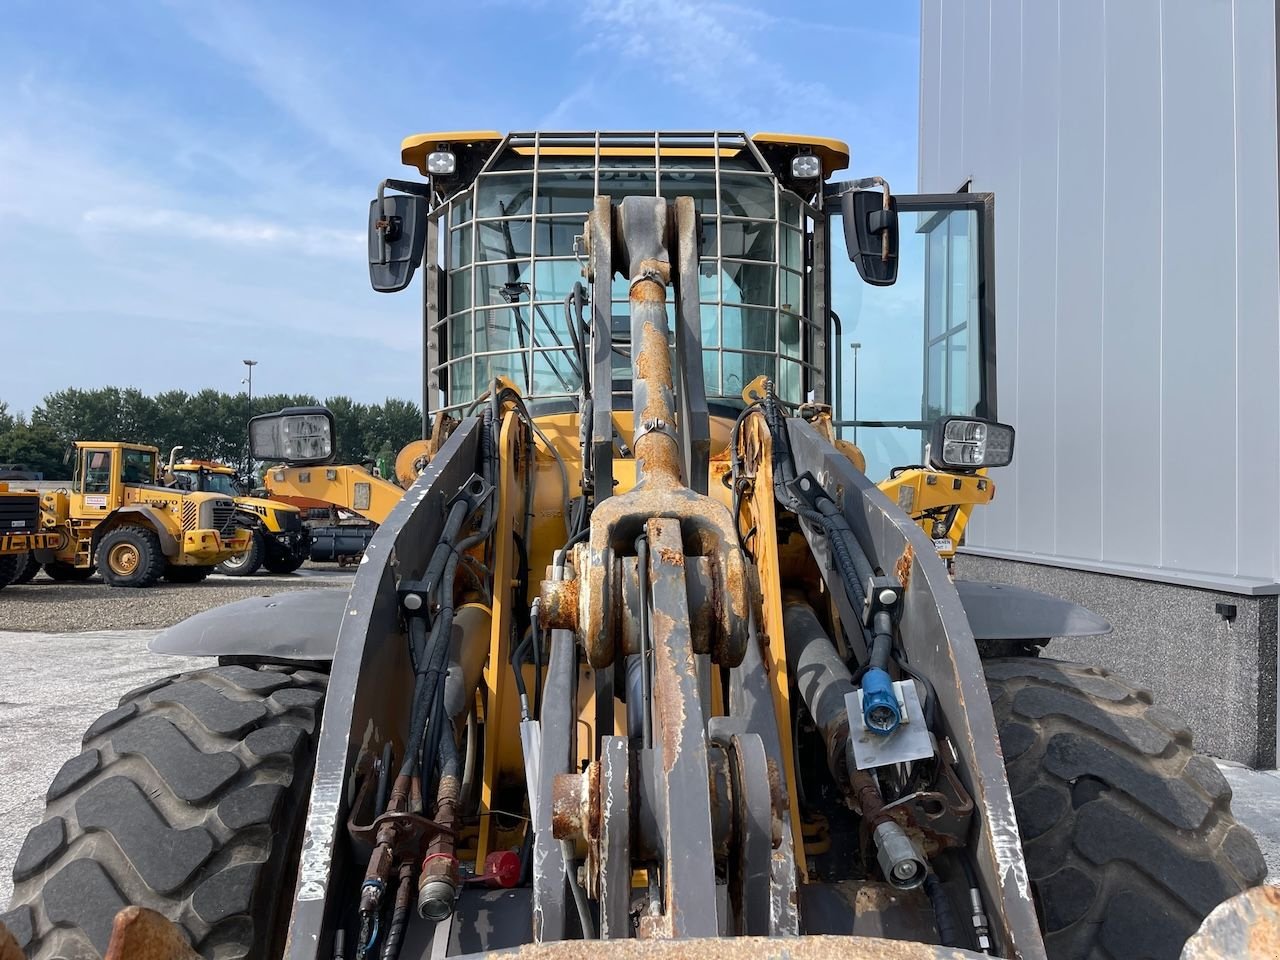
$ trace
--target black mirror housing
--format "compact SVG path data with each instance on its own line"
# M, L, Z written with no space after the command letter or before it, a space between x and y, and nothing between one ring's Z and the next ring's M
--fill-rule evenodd
M370 203L368 247L371 286L377 292L397 292L407 288L424 254L428 211L428 202L425 197L391 193Z
M863 281L872 285L885 286L895 284L897 277L899 241L898 217L896 205L891 195L873 190L854 190L841 195L841 204L847 250Z

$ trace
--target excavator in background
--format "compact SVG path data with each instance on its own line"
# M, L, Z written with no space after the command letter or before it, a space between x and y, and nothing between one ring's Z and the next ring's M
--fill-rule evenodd
M991 472L1012 461L1014 429L996 419L992 196L988 194L894 195L880 178L841 180L849 147L830 138L717 132L513 133L470 131L410 136L401 157L426 180L384 180L369 211L369 270L375 290L394 293L425 271L424 409L435 414L426 466L383 517L349 590L312 590L243 601L195 615L152 640L152 650L219 662L136 690L89 729L82 754L62 767L16 862L13 903L0 920L31 960L70 956L426 960L507 954L529 960L731 957L1080 960L1097 957L1261 957L1274 948L1277 912L1256 840L1233 819L1227 782L1150 693L1098 668L1040 657L1041 642L1105 630L1087 611L1040 594L954 580L950 562L960 523L995 490ZM252 421L253 456L327 477L334 454L333 420L321 409L297 409ZM856 421L856 444L837 434L838 315L859 338L883 419ZM890 498L868 474L897 482Z
M324 520L307 523L310 557L315 562L337 562L342 565L359 560L377 528L388 516L428 461L434 445L428 440L415 440L405 446L396 457L394 481L377 475L363 465L347 464L326 464L317 467L287 461L267 467L263 472L263 487L268 498L308 511L318 508L330 508ZM338 511L361 519L340 521ZM331 414L321 408L313 408L331 419ZM297 413L296 409L288 408L282 414Z

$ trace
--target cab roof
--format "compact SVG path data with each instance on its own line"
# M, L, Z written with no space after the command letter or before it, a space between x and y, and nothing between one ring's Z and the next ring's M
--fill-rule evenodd
M821 158L824 179L836 171L849 168L850 149L846 143L835 139L801 134L759 133L746 138L739 134L586 133L582 134L511 134L506 136L494 130L424 132L404 138L401 147L402 162L428 176L427 157L433 151L445 148L487 158L503 141L518 138L522 143L511 148L520 155L567 156L593 156L598 148L600 156L652 156L657 148L663 156L714 156L720 137L728 144L748 139L766 156L782 150L790 155L794 152L811 152ZM731 157L739 153L743 147L726 145L719 148L720 156ZM527 144L536 136L539 141L545 135L547 142L540 142L536 148ZM672 145L654 146L663 139L678 142Z

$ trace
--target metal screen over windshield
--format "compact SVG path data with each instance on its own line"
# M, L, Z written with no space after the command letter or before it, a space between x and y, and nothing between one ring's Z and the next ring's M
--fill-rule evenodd
M809 324L810 276L805 263L806 233L812 229L812 210L777 181L745 135L511 135L471 185L448 200L440 211L446 284L434 332L439 351L432 364L448 409L468 406L496 375L509 378L535 401L576 399L582 379L565 314L564 301L578 281L585 284L579 239L595 196L607 196L618 203L625 195L692 196L705 221L699 290L707 397L740 403L742 389L761 373L775 380L781 398L798 403L811 388L822 361L821 326ZM612 291L616 394L630 391L628 279L616 276Z

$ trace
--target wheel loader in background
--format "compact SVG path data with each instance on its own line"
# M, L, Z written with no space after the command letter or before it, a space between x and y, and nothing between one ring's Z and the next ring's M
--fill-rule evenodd
M947 565L959 521L995 488L987 470L1010 462L1014 431L996 420L990 195L894 196L881 180L837 181L849 149L828 138L717 133L469 133L411 136L401 154L427 181L384 180L370 211L369 261L375 290L400 291L425 269L425 407L434 413L431 460L379 529L350 588L247 600L192 617L152 641L157 652L218 657L220 665L144 686L96 723L49 788L47 812L19 853L6 925L29 956L186 956L356 960L474 956L512 949L525 958L597 957L691 958L1172 957L1223 900L1184 956L1242 956L1277 918L1254 887L1266 873L1256 842L1231 816L1227 784L1180 723L1106 670L1037 657L1043 639L1099 629L1082 610L1036 594L957 586ZM900 416L856 423L857 445L832 418L836 312L860 338ZM295 410L253 421L253 456L325 469L333 454L332 421L323 410ZM892 500L866 474L887 456L891 483Z
M270 573L283 574L295 572L308 557L311 536L303 523L301 510L295 506L265 498L244 495L237 483L234 469L224 464L205 460L185 459L171 464L167 473L172 475L174 486L184 490L222 494L234 498L237 524L250 531L249 547L243 553L229 557L216 566L217 572L233 576L251 576L264 566Z
M71 489L45 492L40 499L41 531L60 534L60 547L36 549L33 554L51 578L58 581L84 581L97 572L109 586L147 588L162 577L174 583L200 582L221 562L246 550L252 533L238 525L234 499L220 494L182 491L162 485L158 474L158 451L155 447L115 442L77 441L74 448L75 470Z
M39 549L57 550L63 543L63 535L56 531L40 531L40 493L30 491L12 490L9 483L0 482L0 589L12 583L25 582L31 578L27 575L33 551Z

